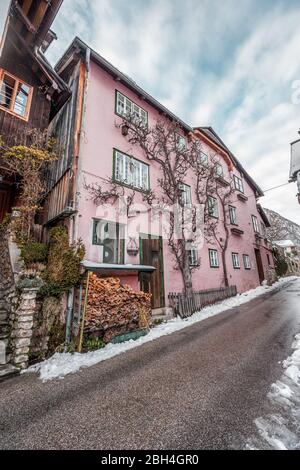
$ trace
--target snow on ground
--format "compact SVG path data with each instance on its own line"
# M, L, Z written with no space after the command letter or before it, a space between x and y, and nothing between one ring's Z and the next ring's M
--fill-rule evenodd
M254 421L257 429L257 435L248 440L245 448L247 449L300 450L300 334L296 334L292 347L294 351L292 355L282 363L284 371L282 377L276 382L272 384L268 397L267 408L271 411L264 417L260 417Z
M190 317L183 320L178 317L154 327L150 330L149 334L136 340L132 340L119 344L109 344L102 349L85 353L56 353L49 359L28 368L23 372L39 372L40 378L44 381L50 380L56 378L62 378L66 375L75 372L84 367L88 367L137 347L143 344L182 329L225 311L243 304L259 296L275 289L285 283L299 278L295 276L292 276L281 279L270 287L265 284L256 288L213 305L204 308ZM289 372L293 374L293 368Z

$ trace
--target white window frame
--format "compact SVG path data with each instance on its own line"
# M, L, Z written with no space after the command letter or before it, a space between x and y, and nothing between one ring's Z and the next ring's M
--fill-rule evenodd
M247 254L243 254L243 259L244 267L246 270L250 270L251 268L250 256Z
M266 230L266 226L262 220L260 223L261 229L261 233L264 238L266 238L266 234L267 234Z
M190 206L192 203L191 190L191 186L188 185L184 183L179 183L179 188L181 192L180 195L181 203L186 206Z
M234 252L232 252L232 256L233 268L236 269L240 269L241 265L240 267L240 258L238 253Z
M208 166L208 155L206 153L202 152L200 152L199 157L198 156L200 164L204 166Z
M197 266L199 265L198 250L197 250L193 248L188 250L187 250L189 262L190 267L191 266Z
M241 178L235 175L233 175L234 181L234 185L236 190L241 191L239 192L244 193L244 189L243 182Z
M92 244L98 246L102 247L102 257L101 262L107 264L123 264L125 256L125 225L117 222L103 219L93 219L93 237ZM113 259L107 259L105 251L107 247L107 243L110 245L109 248L113 253Z
M258 221L258 220L257 216L253 215L251 216L252 220L253 229L255 233L260 234L259 226Z
M209 249L209 257L210 267L213 268L219 268L219 260L218 251L214 249Z
M134 115L137 119L139 121L144 125L148 125L148 112L134 102L126 96L117 90L116 89L115 101L116 99L115 106L115 110L116 114L122 117L128 118ZM119 103L123 103L123 107L121 104Z
M144 191L149 191L150 187L149 181L150 183L149 172L150 170L149 165L116 149L114 149L113 160L114 158L114 169L113 180L125 185Z
M220 178L222 178L224 175L224 171L222 165L220 163L216 163L214 166L214 173L215 177Z
M207 201L207 202L208 215L211 217L219 218L219 214L218 201L215 197L211 196L208 196ZM213 212L211 212L211 209L213 209ZM212 201L213 203L213 204L211 203Z
M178 151L182 151L186 150L187 146L186 138L180 134L176 132L175 134L175 138L176 148Z
M230 223L234 225L237 225L237 210L235 206L229 205L229 213Z

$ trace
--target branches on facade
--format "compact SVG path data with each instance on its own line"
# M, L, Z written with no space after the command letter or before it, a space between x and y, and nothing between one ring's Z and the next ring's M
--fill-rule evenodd
M48 164L57 159L56 152L56 143L53 139L49 139L46 131L41 131L37 129L29 129L17 134L12 145L7 144L0 137L0 157L8 171L16 175L18 182L19 197L16 206L18 217L13 223L13 229L17 242L22 243L30 238L33 228L35 215L40 208L41 203L45 190L45 184L44 175Z

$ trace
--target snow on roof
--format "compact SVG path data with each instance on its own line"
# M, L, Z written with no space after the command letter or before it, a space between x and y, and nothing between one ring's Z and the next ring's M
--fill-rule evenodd
M293 242L290 240L277 240L279 241L274 241L274 244L278 245L276 246L285 247L291 247L295 246L294 242Z

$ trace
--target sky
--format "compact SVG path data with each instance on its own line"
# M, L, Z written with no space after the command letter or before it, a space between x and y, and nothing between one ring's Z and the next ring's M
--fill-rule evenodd
M288 182L290 154L290 142L297 139L300 126L300 63L299 58L300 36L300 0L95 0L65 0L52 27L59 38L50 47L47 53L48 59L54 64L71 42L75 34L131 78L188 124L194 126L212 126L258 184L265 190ZM300 224L300 206L296 199L297 185L293 183L269 192L260 200L261 204ZM4 19L8 0L0 0L0 29Z

